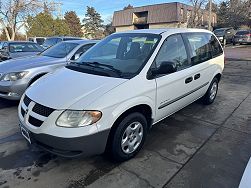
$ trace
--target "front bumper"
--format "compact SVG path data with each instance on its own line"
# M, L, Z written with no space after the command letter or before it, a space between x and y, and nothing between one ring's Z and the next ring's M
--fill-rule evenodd
M20 100L20 99L22 95L26 89L28 85L28 80L27 82L23 80L19 80L14 82L8 81L0 81L0 97L3 98L11 100Z
M100 132L90 135L81 137L69 138L64 138L53 136L46 134L37 134L30 132L29 131L31 143L36 145L41 148L51 153L61 156L65 157L90 156L94 155L101 154L105 151L106 145L110 130L107 130Z

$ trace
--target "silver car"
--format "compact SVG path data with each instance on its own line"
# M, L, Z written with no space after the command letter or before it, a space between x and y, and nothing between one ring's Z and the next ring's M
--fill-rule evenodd
M93 40L76 40L72 41L67 41L59 43L54 46L35 56L10 60L0 63L0 97L11 100L19 100L24 92L31 84L42 76L66 65L68 61L75 60L77 59L85 52L97 42Z

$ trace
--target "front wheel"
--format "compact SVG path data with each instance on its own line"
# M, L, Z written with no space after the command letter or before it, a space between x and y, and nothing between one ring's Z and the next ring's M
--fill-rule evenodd
M113 158L118 161L123 161L128 160L133 157L139 152L143 145L146 137L147 131L147 122L145 116L140 113L136 112L131 114L130 114L121 121L115 131L112 139L111 148L111 153Z
M202 99L203 103L203 104L208 105L213 103L217 95L218 89L218 82L219 82L217 78L214 78L211 83L206 93Z

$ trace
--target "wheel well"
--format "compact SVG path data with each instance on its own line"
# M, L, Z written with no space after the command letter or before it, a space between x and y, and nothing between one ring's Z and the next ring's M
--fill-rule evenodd
M148 126L148 129L150 129L152 124L152 110L150 106L145 104L140 104L142 105L138 105L131 108L122 113L116 120L112 127L111 128L108 139L107 144L107 148L108 150L111 142L111 138L120 122L128 115L134 112L138 112L143 114L146 118Z
M220 80L222 75L219 73L215 76L218 80L219 82Z
M37 76L33 77L29 83L29 86L38 79L48 73L42 73L44 74L35 75Z

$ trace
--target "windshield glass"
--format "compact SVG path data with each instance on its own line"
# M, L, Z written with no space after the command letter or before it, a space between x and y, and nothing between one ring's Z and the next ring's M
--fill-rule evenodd
M18 42L20 43L10 43L9 48L11 53L26 52L40 52L44 50L42 47L35 43L31 43L27 42L22 43Z
M60 43L59 43L54 46L53 46L50 48L41 53L40 55L52 57L57 58L63 58L67 56L75 47L79 45L78 43L62 42Z
M78 65L82 72L87 72L91 74L94 74L106 76L117 77L130 78L136 75L142 69L146 62L149 58L159 41L161 37L160 35L152 34L126 33L128 34L118 34L112 35L108 37L96 45L88 51L76 61L71 64Z
M217 35L223 36L225 32L225 30L223 29L218 29L214 31L214 34Z

